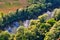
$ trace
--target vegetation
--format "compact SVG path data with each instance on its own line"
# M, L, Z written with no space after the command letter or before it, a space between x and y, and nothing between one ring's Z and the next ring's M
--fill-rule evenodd
M60 5L60 0L28 0L29 4L30 5L25 8L19 9L18 9L14 12L10 12L7 14L3 14L5 13L0 12L0 40L59 40L60 36L60 7L59 9ZM13 34L14 33L7 32L9 31L4 30L6 26L7 28L10 26L7 27L7 25L8 25L16 21L20 21L24 22L26 20L30 20L30 23L28 27L27 28L23 26L25 25L23 25L18 27L16 31L17 31L17 32ZM47 11L50 11L51 13L51 15L48 15ZM10 4L11 3L6 4L9 6ZM51 17L49 16L54 15ZM17 0L16 0L14 1L19 1ZM3 0L1 0L1 1L2 1Z
M46 33L46 36L44 40L57 40L58 37L59 39L60 33L60 26L59 28L60 24L60 21L57 21L59 22L55 23L48 33Z

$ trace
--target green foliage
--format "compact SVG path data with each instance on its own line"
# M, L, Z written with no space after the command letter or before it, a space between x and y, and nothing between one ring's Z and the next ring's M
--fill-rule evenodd
M39 28L38 30L41 35L45 35L45 33L46 33L50 30L51 26L50 24L46 23L42 23Z
M18 9L16 10L16 12L11 12L10 13L6 15L3 13L2 12L0 13L0 29L4 28L5 27L5 25L8 25L9 23L12 23L12 22L17 20L18 21L18 20L24 21L24 20L30 20L30 26L28 28L25 28L26 27L21 26L17 29L17 33L13 35L10 35L8 32L3 32L3 31L0 31L0 40L57 40L58 38L60 38L60 21L58 21L58 20L60 20L60 9L56 9L53 11L53 18L52 18L48 20L47 18L48 18L48 14L43 14L44 12L46 12L47 10L53 9L60 6L60 0L28 0L29 2L31 2L31 5L25 8L24 8L20 10ZM12 5L9 3L7 4L9 6L9 5ZM30 20L30 19L33 19L33 20ZM37 17L39 17L37 18ZM43 14L43 15L42 15ZM40 15L40 16L39 16ZM56 21L57 20L57 21ZM58 21L58 22L57 21ZM56 22L57 22L57 23Z
M38 19L39 19L41 23L45 22L48 16L48 14L45 14L38 17Z
M30 22L30 26L28 28L22 27L18 28L17 35L16 33L16 38L14 39L18 40L20 39L23 40L43 40L45 36L46 33L50 30L51 26L50 24L46 23L40 23L40 22L39 18L38 20L31 20Z
M30 25L36 25L40 24L40 20L30 20Z
M20 26L17 30L17 34L15 35L15 39L18 40L26 40L25 34L24 30L25 32L25 28L22 26Z
M52 27L55 23L57 21L53 18L50 19L46 21L46 22L50 24Z
M0 15L0 25L2 25L3 21L2 15Z
M7 32L1 32L0 35L0 40L9 40L10 36L11 35Z
M6 34L6 32L2 32L0 33L2 35L0 36L1 38L0 38L1 40L52 40L52 39L55 40L55 39L58 39L60 35L60 27L59 27L60 26L60 21L57 22L54 18L51 18L51 19L47 20L48 15L47 14L44 14L39 16L38 19L35 20L34 19L30 20L30 26L28 28L26 28L22 26L18 27L18 29L17 29L17 33L13 35L11 34L11 35L9 33ZM13 18L14 19L14 18L17 19L17 18L20 18L18 14L19 11L17 10L17 12L16 13L17 15L14 15L14 13L13 13L8 16L8 15L6 15L1 17L5 17L6 16L6 18L9 18L9 19L5 19L5 20L9 20L10 18ZM8 21L8 22L11 22L11 21ZM55 24L56 21L57 23ZM49 35L51 35L49 36ZM6 39L5 38L6 37ZM21 11L20 11L21 12ZM21 14L20 14L21 15ZM16 17L15 17L16 16ZM18 16L18 17L17 17ZM3 18L4 19L4 18ZM12 19L11 19L12 20ZM43 20L43 21L42 20ZM3 21L4 22L4 21ZM7 21L6 21L7 22ZM52 36L53 35L53 36Z
M55 24L54 25L50 30L47 34L46 32L46 36L44 40L57 40L58 37L59 39L60 33L60 21L59 21Z
M60 0L28 0L29 4L35 4L42 3L46 5L48 11L49 9L50 11L56 8L59 8L60 6Z
M19 33L19 32L23 34L24 32L24 28L25 27L21 26L17 29L18 33Z
M35 40L36 39L36 35L35 31L37 30L35 25L30 26L27 31L26 33L25 31L25 35L27 39L28 40Z
M35 34L34 29L37 27L34 26L29 27L28 29L23 27L18 28L18 29L15 39L18 40L34 40L35 38Z
M52 7L55 7L53 6L58 7L60 6L60 0L46 0L47 3L52 3Z
M60 20L60 9L55 9L54 12L54 17L56 20Z
M27 1L31 4L41 3L45 3L46 0L29 0Z
M46 7L46 5L44 4L32 4L32 5L28 7L26 11L29 12L27 13L31 15L30 16L31 18L35 18L40 15L45 11ZM43 12L42 13L42 11L43 11Z
M9 40L15 40L14 37L15 39L15 34L11 34Z
M26 8L20 10L18 9L17 8L16 12L9 12L9 14L5 15L2 14L4 13L1 13L0 22L0 26L3 26L8 24L16 20L21 20L22 21L26 20L35 19L44 12L45 12L46 6L45 4L32 4L32 5Z

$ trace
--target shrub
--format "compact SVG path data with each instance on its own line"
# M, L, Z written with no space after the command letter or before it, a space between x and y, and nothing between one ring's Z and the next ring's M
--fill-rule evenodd
M38 17L38 18L42 24L43 23L46 21L46 20L48 16L48 14L44 14Z
M56 20L53 18L50 19L45 22L48 23L52 26L55 24Z
M46 33L46 35L44 39L45 40L57 40L59 38L60 34L60 21L56 22L58 23L55 23L48 33Z
M41 35L45 35L45 33L46 33L50 30L51 26L50 24L46 23L42 23L39 28L38 31Z
M10 36L11 35L7 32L1 32L0 35L0 40L9 40Z
M60 9L55 9L53 15L54 13L54 17L56 20L60 20Z

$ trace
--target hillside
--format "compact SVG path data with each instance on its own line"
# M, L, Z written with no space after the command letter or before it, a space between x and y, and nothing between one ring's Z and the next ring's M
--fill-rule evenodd
M60 0L0 0L0 40L60 40Z

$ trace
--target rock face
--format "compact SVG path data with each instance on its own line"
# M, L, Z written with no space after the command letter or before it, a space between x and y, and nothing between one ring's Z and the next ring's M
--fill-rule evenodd
M28 28L27 27L29 26L30 22L30 20L27 20L23 22L24 27Z
M48 15L47 19L48 19L52 18L54 14L53 13L53 12L48 11L46 12Z

